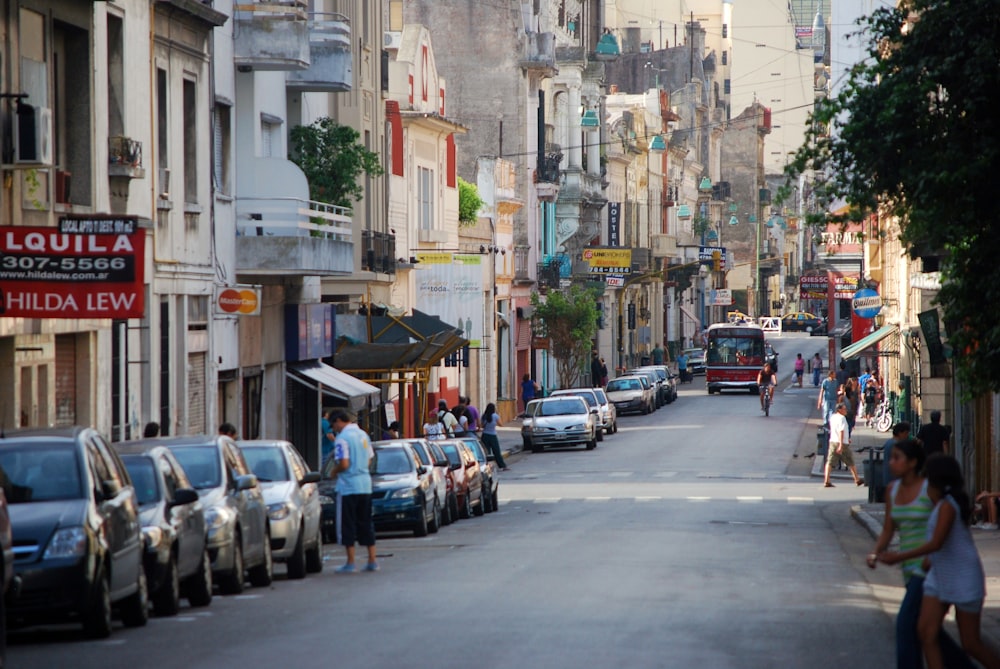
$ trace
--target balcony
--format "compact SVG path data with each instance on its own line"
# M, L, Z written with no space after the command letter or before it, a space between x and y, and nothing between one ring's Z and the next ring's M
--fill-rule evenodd
M650 271L652 260L652 254L649 248L631 248L632 269L632 273L643 273Z
M113 136L108 138L108 176L113 177L123 177L129 179L145 177L145 170L143 166L142 143L124 136Z
M393 234L364 230L362 234L362 269L373 272L389 274L396 274L396 238Z
M538 200L546 202L555 202L559 195L561 176L560 165L564 155L558 150L551 150L542 157L534 175L534 179Z
M234 63L240 71L260 70L269 71L290 71L307 69L310 65L310 28L305 0L276 0L269 2L260 2L234 5Z
M237 226L236 257L237 271L242 274L283 276L290 275L347 275L353 272L353 249L350 211L333 205L290 197L251 197L237 199Z
M659 234L652 234L651 238L652 254L654 258L670 258L678 256L677 238L673 235Z
M519 285L530 285L535 283L535 279L531 276L529 258L530 247L519 245L514 247L514 282Z
M290 72L286 78L286 89L304 92L344 92L352 90L353 82L351 44L351 27L348 19L341 14L327 13L315 13L309 25L309 43L311 63L307 69Z
M552 77L559 72L556 65L555 34L550 32L535 33L526 33L524 55L520 62L520 66L526 70L538 72L542 76Z

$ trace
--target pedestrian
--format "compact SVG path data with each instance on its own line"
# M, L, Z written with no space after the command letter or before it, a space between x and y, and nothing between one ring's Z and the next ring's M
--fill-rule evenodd
M336 503L338 536L346 551L346 563L334 570L339 573L355 573L355 543L366 547L368 559L364 571L377 571L375 530L372 518L372 485L370 468L374 453L367 435L354 421L353 416L341 409L331 414L331 425L336 434L334 449L337 499Z
M470 433L468 427L469 421L464 404L460 403L452 408L451 412L456 419L456 423L453 428L453 437L463 437Z
M143 435L144 438L154 438L159 436L160 430L160 425L156 422L149 422L144 426Z
M321 426L321 466L325 463L332 453L335 439L335 435L330 421L331 409L324 409L322 413Z
M608 373L608 368L606 364L605 360L602 356L600 359L601 367L601 386L602 388L606 386L608 382L609 378Z
M438 412L432 408L429 412L428 419L422 426L424 437L430 440L440 440L445 438L444 427L438 419Z
M850 433L846 416L848 407L842 402L836 406L836 410L830 420L830 438L826 465L824 471L824 487L834 487L830 480L830 472L835 464L843 463L849 470L857 486L863 485L864 481L859 478L850 446Z
M859 406L860 406L860 393L858 387L858 383L856 377L850 377L845 384L844 389L844 400L847 406L847 412L846 416L848 423L850 433L853 434L853 430L855 425Z
M590 366L591 370L591 382L593 387L601 387L601 381L602 375L601 371L602 365L597 351L595 349L592 353Z
M866 367L864 372L858 379L858 386L862 401L858 414L859 418L864 419L867 415L867 406L864 400L864 395L868 380L871 378L871 371L870 367Z
M823 424L829 426L830 418L834 412L838 399L838 387L835 372L831 369L828 374L828 378L823 381L817 400L817 410L822 409L823 415Z
M537 396L539 388L538 384L531 378L530 374L525 373L522 378L521 384L521 395L525 410L528 403Z
M863 388L863 397L865 408L865 417L866 423L870 428L874 419L875 409L878 399L879 390L876 379L873 375L869 375L866 383Z
M219 435L225 436L235 440L237 436L237 431L234 425L227 422L223 422L220 426L218 431Z
M805 361L803 358L801 353L797 353L796 359L794 362L794 370L797 386L801 388L803 387L803 381L805 366Z
M911 424L904 421L895 424L892 429L892 437L885 442L883 446L883 477L884 487L888 488L889 484L895 478L889 465L893 447L898 443L910 439Z
M842 389L850 375L846 368L846 362L842 360L839 365L839 369L836 373L836 379L838 387Z
M448 409L447 402L443 399L438 402L437 418L442 427L442 433L448 438L454 437L456 428L458 421L453 412Z
M682 383L692 381L691 377L688 373L687 368L689 359L687 354L683 349L677 357L678 374Z
M978 512L979 522L973 525L976 529L987 530L996 530L998 526L998 505L1000 505L1000 492L993 492L985 491L977 495L975 499L976 504L974 510Z
M950 428L941 425L941 411L935 410L930 413L930 418L931 422L922 426L918 431L916 437L923 445L925 453L928 457L936 453L940 453L949 454L949 448Z
M465 405L465 410L469 420L468 423L468 429L470 433L477 432L480 428L480 413L476 407L471 402L470 397L466 396L464 397L460 397L460 401Z
M894 564L898 561L923 558L924 566L931 565L924 583L918 626L918 631L928 669L941 669L946 666L939 641L943 619L953 604L963 649L973 658L989 669L1000 669L1000 656L982 640L980 634L982 609L985 596L985 576L982 563L968 527L972 509L958 460L948 455L938 453L926 459L925 471L929 496L935 505L929 517L924 542L915 548L879 554L879 559L887 564Z
M816 352L812 360L812 379L814 387L819 387L823 366L822 360L818 352Z
M395 439L399 438L400 428L400 423L397 421L393 421L382 431L381 439L385 440L390 439Z
M664 361L664 357L665 353L664 349L658 341L656 345L652 352L652 360L654 365L662 365Z
M494 403L489 403L483 413L482 420L482 443L493 455L497 464L503 472L509 469L504 461L496 430L498 427L503 425L498 414Z
M930 497L927 480L922 475L925 459L923 449L915 439L905 439L894 445L889 463L895 479L886 496L884 525L874 549L867 557L867 565L873 569L888 547L895 533L899 532L899 549L908 552L924 543L929 520L934 504ZM921 557L900 561L905 584L905 591L896 619L896 647L897 669L923 669L922 646L918 632L918 623L923 596L926 574ZM941 630L938 636L939 645L950 667L973 668L972 664L962 650L947 633Z

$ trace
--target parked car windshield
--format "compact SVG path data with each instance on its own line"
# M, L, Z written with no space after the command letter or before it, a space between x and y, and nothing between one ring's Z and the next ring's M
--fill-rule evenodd
M373 474L391 475L398 474L405 474L413 471L413 467L410 460L405 452L402 448L383 448L376 450L371 472Z
M579 397L585 400L591 408L592 407L597 406L598 402L595 396L592 392L578 391L558 391L557 393L553 393L554 396L559 395L563 395Z
M579 400L575 398L574 399L558 400L542 403L536 415L545 416L552 416L572 414L577 414L584 412Z
M485 463L487 459L485 452L482 448L478 441L474 443L467 442L470 448L474 454L477 460L481 463Z
M260 482L286 481L290 480L286 460L280 448L276 447L252 447L242 449L247 463Z
M58 444L48 445L26 444L18 446L11 446L0 449L0 468L8 475L3 487L9 504L58 500L79 499L83 497L76 447L71 444Z
M641 383L638 379L613 379L615 380L610 380L606 387L607 392L608 391L639 390L642 388Z
M221 483L221 475L218 452L214 446L191 446L171 449L185 471L192 485L198 489L202 489L218 487Z
M126 456L122 459L131 479L140 505L152 504L158 502L160 498L160 492L156 480L156 473L153 461L147 456Z

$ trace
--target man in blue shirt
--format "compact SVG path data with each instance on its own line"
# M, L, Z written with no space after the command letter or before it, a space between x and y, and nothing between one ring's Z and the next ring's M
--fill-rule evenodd
M334 445L334 450L337 498L338 523L338 535L346 551L346 563L334 571L341 573L355 573L355 542L367 548L368 562L364 571L378 571L379 567L376 561L375 534L372 517L370 461L375 455L367 434L353 421L353 417L345 410L336 410L331 415L331 425L337 435Z
M687 373L688 355L682 351L678 356L676 361L681 382L687 382L691 380Z
M327 409L322 412L321 429L321 453L320 466L323 467L333 450L335 435L330 420L331 410Z

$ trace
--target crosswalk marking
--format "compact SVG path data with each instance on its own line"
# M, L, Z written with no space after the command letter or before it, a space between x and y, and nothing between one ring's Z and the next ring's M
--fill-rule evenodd
M635 499L636 502L649 502L662 501L663 498L659 496L643 496L637 497Z
M674 471L670 471L666 472L661 472L654 474L654 478L668 478L676 476L678 472Z
M552 504L560 502L563 499L558 497L551 498L536 498L532 501L537 504Z
M584 500L590 502L600 502L609 501L613 498L604 496L594 496L590 497L585 497Z
M808 497L788 497L787 500L789 504L812 505L814 502L814 498Z
M609 472L607 476L618 478L630 477L633 476L634 472Z
M761 503L764 501L762 496L737 496L737 501L741 503Z
M697 502L706 502L711 500L713 498L707 496L703 497L697 496L688 496L687 499L688 501Z
M666 502L676 501L676 498L654 495L641 495L633 497L589 496L578 498L548 497L535 498L528 500L519 500L501 499L499 505L505 505L513 502L543 504L556 504L564 501L569 502L580 501L593 503L612 502L626 502L630 501L639 503ZM815 499L811 497L790 496L785 498L766 498L762 496L736 496L735 498L725 497L699 496L685 496L683 500L694 503L717 502L734 502L742 504L762 504L766 502L783 502L790 505L815 505Z

